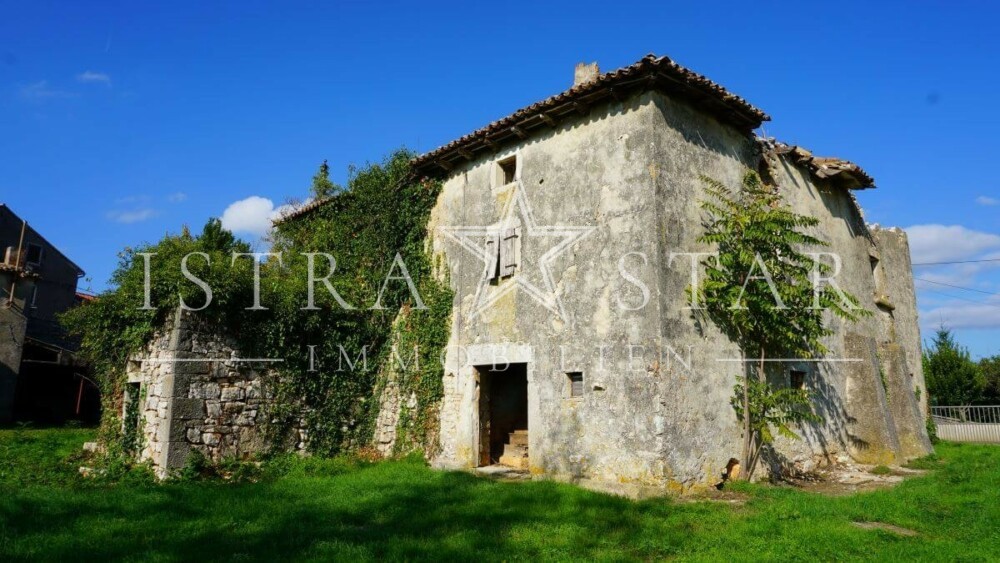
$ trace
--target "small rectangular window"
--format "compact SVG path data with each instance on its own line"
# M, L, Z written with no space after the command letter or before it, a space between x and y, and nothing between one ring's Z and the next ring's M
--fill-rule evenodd
M43 257L43 249L40 245L29 243L26 249L26 255L25 264L40 265Z
M510 184L515 182L517 162L517 157L516 155L499 162L498 163L499 173L498 177L501 186Z
M805 389L805 382L806 374L804 371L792 370L790 372L790 387L793 389L798 389L800 390Z
M583 384L583 372L569 372L567 375L569 382L570 398L579 398L583 396L584 389Z

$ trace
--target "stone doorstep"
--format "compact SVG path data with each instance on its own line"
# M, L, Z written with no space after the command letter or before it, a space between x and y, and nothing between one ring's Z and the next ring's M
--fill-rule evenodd
M508 467L525 470L529 468L527 452L526 451L522 454L510 454L506 452L499 458L498 463Z
M510 434L508 444L514 446L522 446L527 448L528 444L528 435L527 431L516 431Z
M529 465L528 460L528 435L527 430L517 430L509 435L508 443L505 444L504 451L499 460L499 464L518 469L528 469Z

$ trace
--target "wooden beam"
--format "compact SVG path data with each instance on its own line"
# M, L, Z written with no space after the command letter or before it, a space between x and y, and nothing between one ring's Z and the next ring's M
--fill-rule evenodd
M469 161L473 160L474 156L471 152L466 149L462 148L457 148L457 152L468 161Z
M453 165L447 162L442 159L438 159L435 164L437 164L446 171L450 172L453 168Z
M516 125L515 125L510 128L510 129L513 133L517 135L519 138L523 140L527 138L528 136L521 128Z
M557 122L546 112L540 112L539 115L540 119L550 126L554 128L557 126Z
M587 115L589 112L589 108L585 105L576 100L571 103L578 113L582 115Z

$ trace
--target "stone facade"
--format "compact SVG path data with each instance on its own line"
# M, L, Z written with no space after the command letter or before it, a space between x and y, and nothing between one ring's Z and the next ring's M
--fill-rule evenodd
M741 373L738 349L712 325L692 314L685 291L692 276L690 257L670 254L710 251L696 240L703 232L703 174L736 188L747 170L766 169L794 210L820 219L815 231L843 261L836 281L876 314L853 325L832 317L825 361L786 361L772 364L771 383L788 386L795 372L816 395L817 411L824 421L799 428L802 440L779 439L767 456L770 466L807 470L845 456L871 463L897 463L932 451L924 429L926 391L917 400L915 389L924 389L914 295L905 235L901 231L869 228L853 195L838 179L824 175L699 107L653 87L600 103L523 137L443 165L444 187L432 215L433 250L446 264L455 294L453 328L445 366L438 467L467 468L483 465L484 372L505 362L526 364L530 471L577 481L628 483L680 491L714 485L729 459L740 455L741 428L729 403L736 376ZM509 219L521 227L519 272L484 284L484 260L447 234L459 228L492 228ZM553 258L551 227L592 227L592 233ZM519 277L543 288L539 264L546 264L560 312L520 285ZM582 395L571 397L569 374L583 374ZM504 181L504 167L515 162L514 181Z
M129 424L130 401L138 401L138 421L141 439L140 459L150 461L159 476L167 476L171 470L183 467L191 451L198 450L214 462L229 457L246 458L267 448L263 434L263 411L267 397L261 365L242 362L235 342L192 315L179 310L161 330L157 332L141 354L129 363L127 372L130 385L125 402L125 424ZM304 431L298 429L295 449L304 449Z

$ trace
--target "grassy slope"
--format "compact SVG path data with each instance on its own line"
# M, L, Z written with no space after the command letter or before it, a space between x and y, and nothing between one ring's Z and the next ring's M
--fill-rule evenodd
M745 505L659 500L633 502L551 482L499 483L461 473L436 472L409 461L360 466L320 461L297 462L286 475L258 483L191 482L166 484L96 485L75 479L75 464L64 462L90 434L75 430L18 431L0 431L0 560L35 558L51 560L107 557L162 560L200 559L375 558L493 559L556 558L645 559L678 556L688 559L738 560L766 558L976 560L1000 558L1000 447L942 444L931 475L906 481L896 489L836 498L765 486L744 486L750 499ZM851 520L880 521L916 530L919 537L901 537L879 530L863 530L850 525Z

